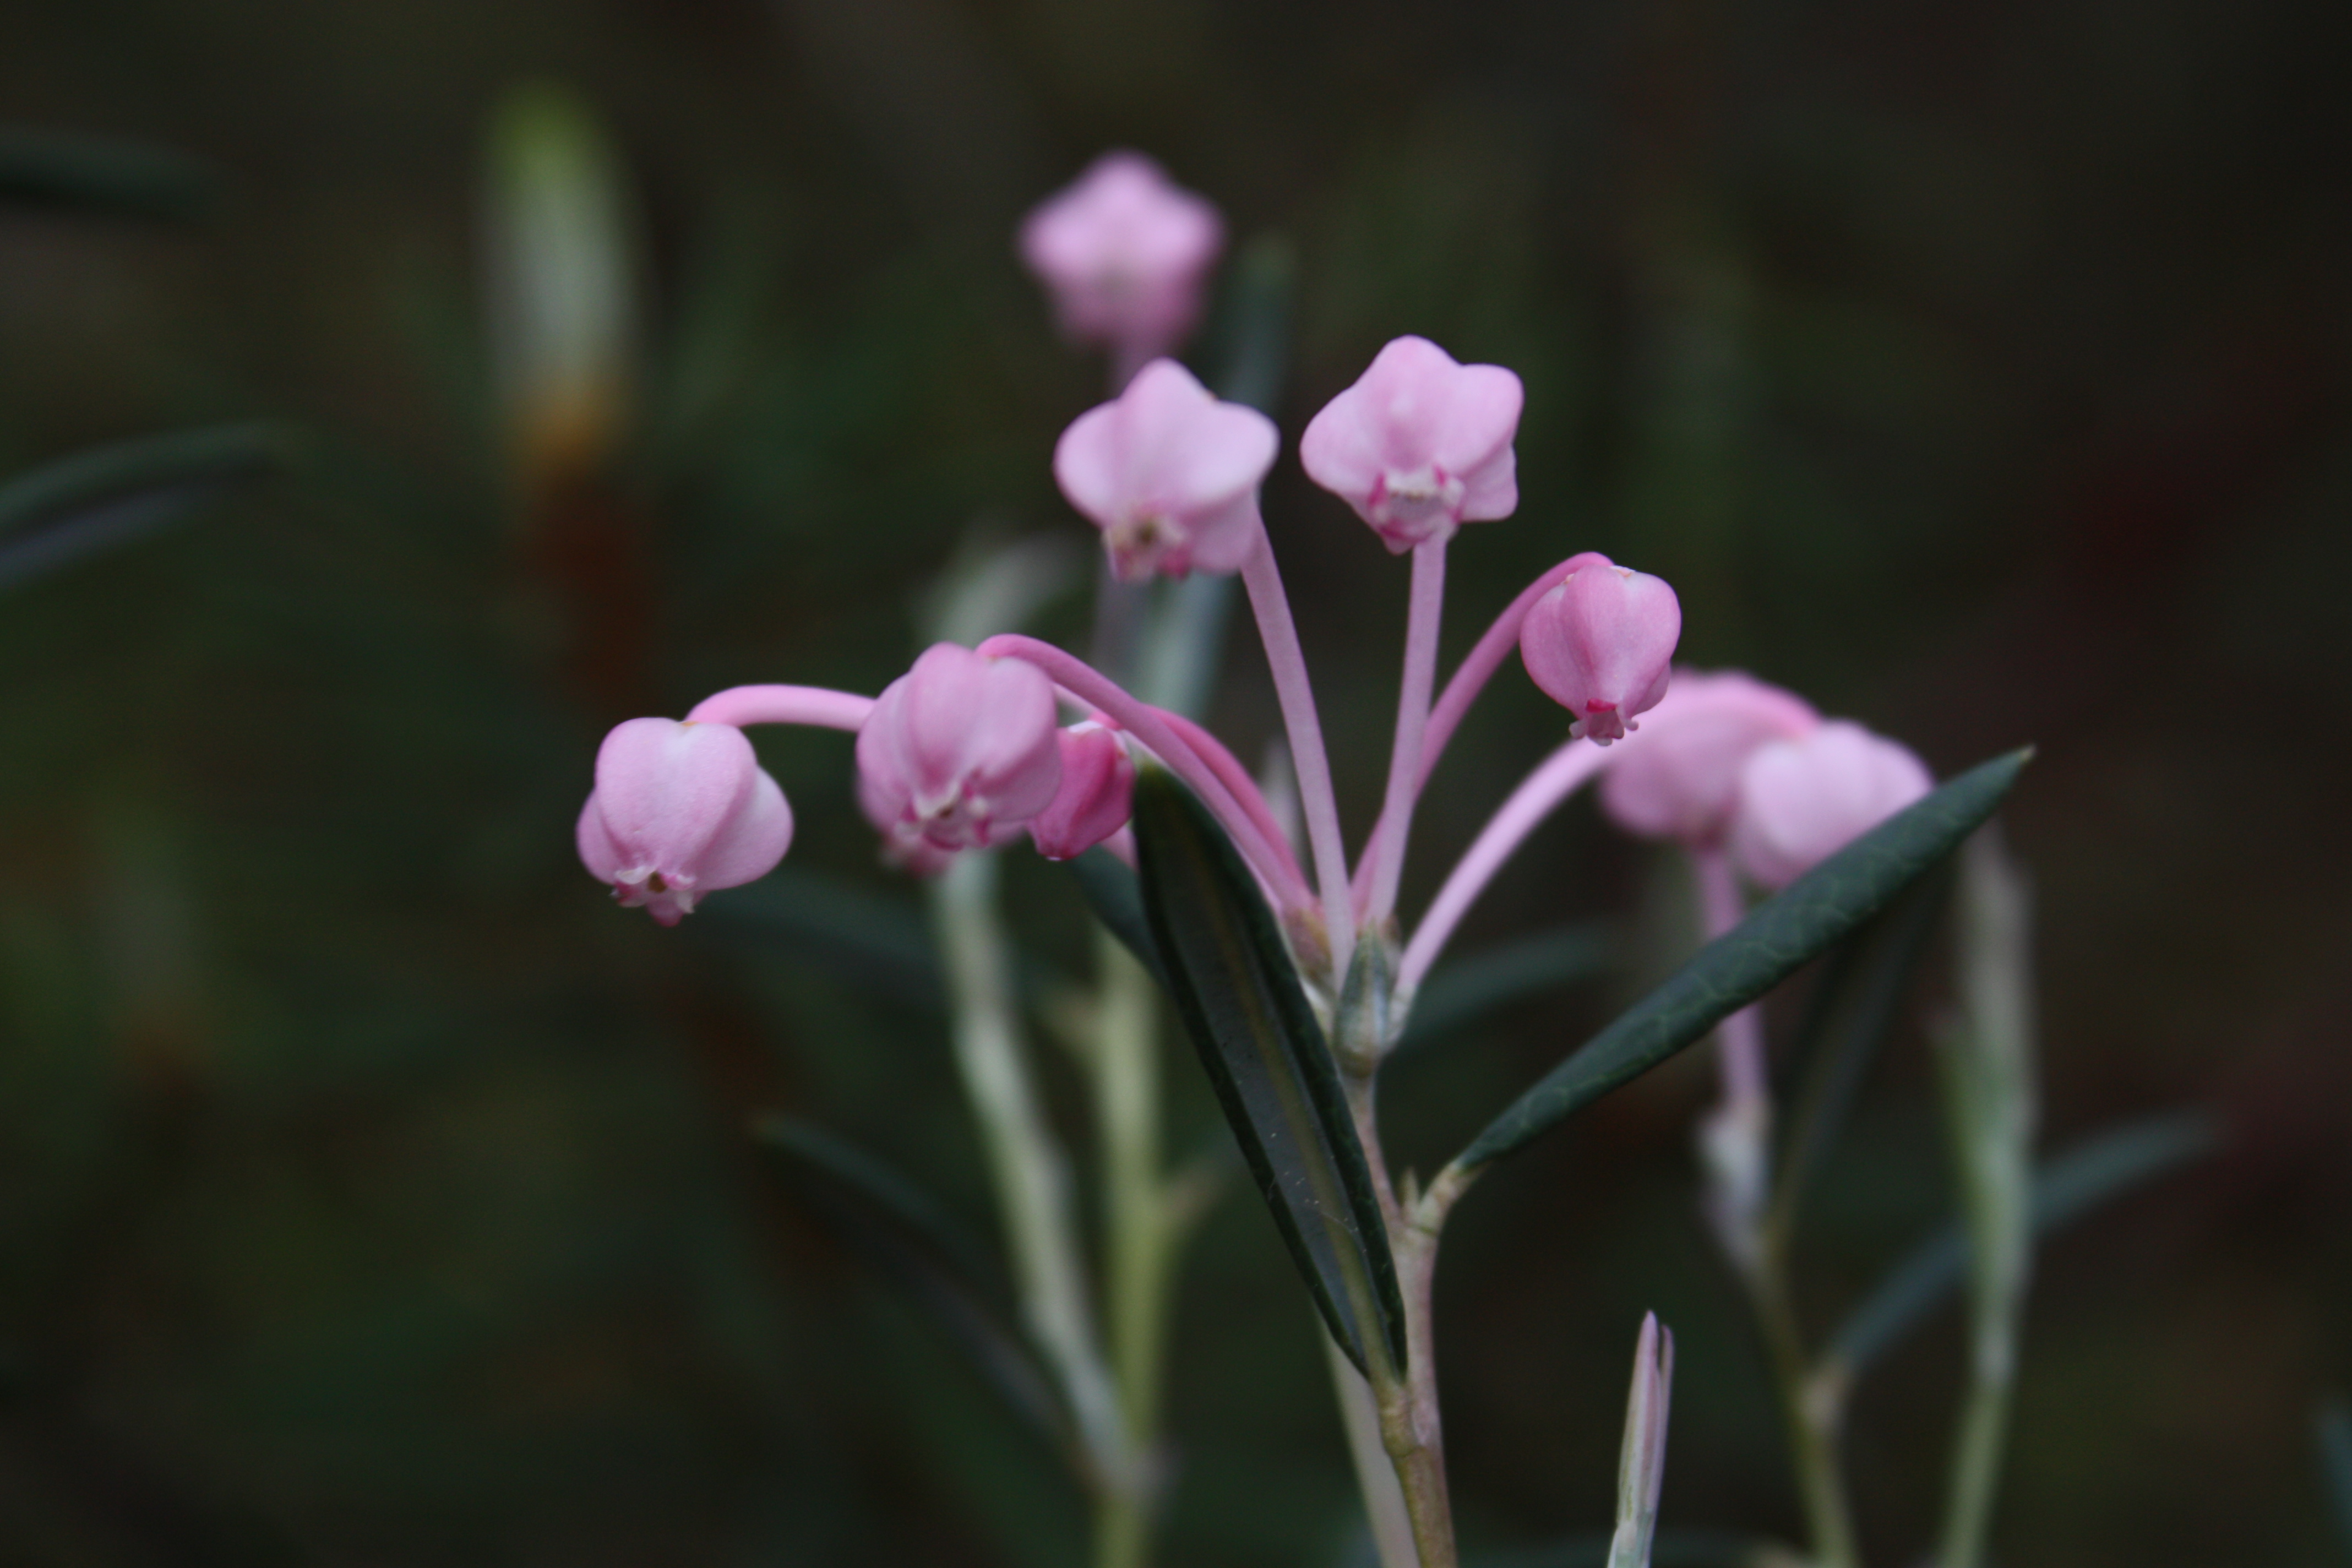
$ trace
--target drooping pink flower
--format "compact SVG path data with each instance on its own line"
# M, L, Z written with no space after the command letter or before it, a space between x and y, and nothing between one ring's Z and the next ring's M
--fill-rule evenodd
M1344 499L1381 536L1392 552L1404 552L1425 540L1448 534L1461 522L1502 519L1517 509L1514 438L1524 399L1521 382L1511 371L1487 364L1463 365L1426 339L1407 335L1387 344L1359 380L1325 406L1307 426L1299 445L1303 466L1317 484Z
M772 870L789 847L793 827L791 811L777 784L758 766L752 748L740 730L727 724L642 718L625 721L607 735L597 755L594 787L577 823L576 842L582 859L626 908L644 907L663 925L674 925L708 892L748 883Z
M1036 847L1045 858L1055 860L1070 859L1114 835L1130 817L1136 765L1118 734L1097 719L1063 729L1056 739L1061 760L1061 782L1053 801L1027 824Z
M945 862L917 852L919 846L947 852L996 844L1048 806L1061 779L1053 685L1035 667L1015 659L993 658L943 642L922 653L908 672L883 690L856 738L860 806L916 870L935 869Z
M1034 210L1021 226L1020 249L1025 262L1048 288L1064 333L1078 342L1109 347L1127 365L1138 365L1177 346L1199 317L1206 275L1223 247L1223 226L1213 205L1171 183L1155 162L1133 152L1113 152L1099 158L1072 184Z
M1158 360L1141 369L1118 398L1080 415L1057 441L1054 460L1055 478L1071 505L1102 530L1114 571L1120 579L1133 582L1160 573L1181 577L1194 570L1221 574L1239 570L1263 536L1256 490L1274 460L1280 438L1271 420L1252 408L1218 400L1173 361Z
M1730 830L1731 853L1742 870L1757 883L1774 889L1784 886L1869 829L1929 793L1934 781L1924 763L1906 748L1849 721L1830 721L1797 739L1773 741L1757 748L1741 769L1738 806Z
M1632 721L1657 705L1665 694L1681 622L1678 601L1671 586L1655 576L1616 565L1596 552L1578 557L1567 577L1529 608L1521 629L1520 646L1524 665L1536 684L1575 715L1570 735L1606 744L1637 727Z
M1727 830L1738 801L1740 770L1754 750L1770 741L1802 737L1822 722L1814 709L1794 694L1738 671L1702 672L1685 668L1674 671L1670 689L1642 721L1639 742L1628 745L1600 783L1601 805L1616 824L1639 837L1672 839L1696 849L1717 845Z

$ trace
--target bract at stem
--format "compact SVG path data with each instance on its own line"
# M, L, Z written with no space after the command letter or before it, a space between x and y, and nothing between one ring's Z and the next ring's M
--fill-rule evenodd
M862 727L874 706L875 699L822 688L773 684L740 686L720 691L700 701L687 716L686 722L717 722L738 726L772 723L805 725L855 732Z
M1311 905L1314 900L1286 845L1268 839L1211 764L1202 759L1169 721L1169 715L1136 698L1077 658L1042 641L1014 633L988 638L976 651L990 657L1019 658L1031 663L1075 698L1109 716L1151 751L1196 794L1226 829L1244 856L1286 910Z
M1348 868L1327 752L1301 648L1272 548L1261 523L1258 542L1241 570L1258 625L1289 738L1331 956L1330 980L1335 988L1346 973L1355 942Z
M1577 789L1602 771L1612 759L1609 752L1583 741L1571 741L1559 747L1522 782L1489 821L1445 881L1407 945L1397 967L1397 994L1402 1001L1416 990L1474 900L1534 828Z
M1422 760L1430 712L1444 599L1444 553L1449 534L1441 533L1414 546L1404 656L1390 772L1382 812L1363 855L1371 871L1367 884L1357 889L1357 916L1367 926L1383 921L1394 909L1413 809L1423 779Z

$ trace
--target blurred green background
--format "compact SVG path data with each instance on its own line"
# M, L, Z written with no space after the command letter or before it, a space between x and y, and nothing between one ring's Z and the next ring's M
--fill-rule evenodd
M746 680L880 687L913 651L919 594L972 531L1088 539L1051 486L1051 441L1099 392L1100 365L1059 345L1010 240L1018 216L1109 145L1135 145L1297 259L1287 432L1404 331L1523 374L1522 510L1454 551L1453 650L1541 565L1592 546L1675 583L1693 662L1743 665L1909 742L1944 772L2029 739L2043 748L2008 817L2040 888L2049 1143L2151 1110L2211 1107L2225 1150L2084 1224L2042 1257L1996 1547L2008 1564L2337 1562L2308 1439L2314 1400L2352 1382L2352 900L2347 897L2352 208L2338 16L2317 4L1433 4L1391 0L95 0L12 8L0 115L17 127L138 140L205 160L215 194L196 220L0 210L0 475L114 438L254 417L290 432L287 470L185 526L0 595L0 1560L16 1563L1074 1563L1080 1500L940 1339L774 1184L743 1127L784 1108L885 1150L984 1225L978 1161L920 970L860 969L810 930L852 889L885 925L916 903L874 860L838 735L761 737L802 823L787 880L667 931L613 910L572 857L571 828L604 728ZM1709 1085L1694 1052L1496 1175L1449 1238L1439 1318L1456 1502L1472 1547L1522 1546L1607 1524L1627 1353L1647 1307L1682 1336L1664 1523L1798 1532L1761 1363L1696 1210L1687 1128ZM1195 1252L1179 1313L1169 1563L1330 1563L1349 1542L1352 1490L1307 1311L1264 1215L1229 1198ZM620 172L637 327L584 437L536 440L501 397L486 302L488 150L499 105L537 79L579 95ZM1575 808L1500 881L1465 940L1607 914L1627 933L1622 972L1396 1069L1392 1152L1437 1159L1685 942L1672 867ZM1266 494L1358 835L1377 805L1405 574L1286 455ZM1809 1268L1822 1324L1947 1208L1930 1074L1916 1037L1885 1062L1818 1199ZM1939 1496L1960 1337L1948 1311L1863 1392L1850 1465L1872 1558L1915 1560ZM1507 671L1423 806L1408 906L1559 728L1558 712ZM1075 969L1084 927L1056 873L1024 855L1009 871L1039 952ZM1275 720L1257 653L1236 638L1213 718L1251 756ZM1180 1145L1223 1136L1179 1053ZM1045 626L1083 637L1075 597Z

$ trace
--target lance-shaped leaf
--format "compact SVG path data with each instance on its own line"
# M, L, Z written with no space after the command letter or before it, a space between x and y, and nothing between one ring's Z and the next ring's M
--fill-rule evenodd
M1420 988L1397 1050L1414 1048L1479 1020L1513 1003L1592 978L1606 969L1613 950L1612 932L1603 921L1582 921L1538 931L1444 965Z
M183 520L235 489L272 470L283 461L284 438L274 427L257 425L231 425L110 444L47 465L0 485L0 588L47 573L83 557Z
M799 1119L774 1114L754 1123L754 1134L838 1237L927 1309L1014 1412L1066 1453L1075 1442L1072 1425L1036 1352L1017 1325L1008 1304L1011 1294L980 1247L910 1181L866 1152Z
M1858 927L1951 851L1995 809L2032 755L2030 747L1988 762L1947 784L1839 851L1751 912L1738 927L1706 946L1660 987L1612 1022L1491 1122L1454 1163L1461 1168L1475 1167L1509 1153L1549 1128L1703 1037L1720 1020L1754 1001Z
M1066 862L1091 910L1108 931L1125 946L1166 989L1167 981L1143 907L1139 876L1107 849L1098 845Z
M2168 1114L2099 1135L2043 1163L2032 1179L2031 1226L2037 1239L2158 1176L2210 1152L2218 1142L2213 1127L2201 1112ZM1849 1379L1864 1370L1958 1287L1968 1274L1969 1242L1957 1221L1929 1238L1892 1271L1832 1335L1823 1352L1824 1363L1837 1365Z
M217 169L202 160L171 149L77 133L20 129L0 132L0 203L61 212L173 221L199 217L215 203L220 182Z
M2346 1554L2352 1558L2352 1407L2340 1398L2323 1403L2316 1418L2316 1434L2323 1482L2326 1488Z
M1405 1366L1404 1312L1383 1219L1330 1050L1259 888L1221 827L1187 789L1158 767L1146 767L1137 782L1134 816L1144 906L1171 992L1263 1196L1337 1344L1367 1376L1375 1350L1396 1370Z

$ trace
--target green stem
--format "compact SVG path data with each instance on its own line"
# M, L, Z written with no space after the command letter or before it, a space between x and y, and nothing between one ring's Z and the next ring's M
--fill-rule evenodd
M993 855L965 852L929 888L932 913L950 985L955 1056L986 1149L1025 1318L1069 1402L1096 1488L1108 1493L1133 1489L1137 1467L1123 1436L1110 1376L1097 1342L1082 1261L1066 1157L1046 1122L1030 1068L1013 994L1009 956L996 906L997 867Z
M1976 1568L1982 1555L2000 1467L2012 1384L2011 1347L2004 1342L1982 1345L1974 1358L1973 1373L1957 1436L1944 1532L1937 1568Z
M1750 1281L1752 1297L1781 1400L1800 1493L1808 1521L1812 1557L1817 1568L1858 1568L1859 1557L1840 1466L1838 1437L1845 1395L1842 1378L1810 1367L1790 1295L1784 1237L1769 1227Z

